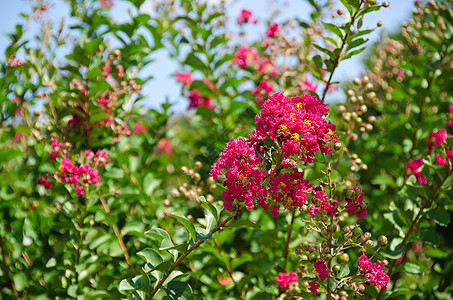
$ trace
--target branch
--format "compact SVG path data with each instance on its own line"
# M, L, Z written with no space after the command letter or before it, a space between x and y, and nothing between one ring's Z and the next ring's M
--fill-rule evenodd
M165 281L169 276L188 255L194 250L200 246L203 242L203 240L198 240L190 247L186 254L183 255L177 259L169 270L167 274L161 279L160 279L148 298L147 297L148 300L153 299L154 296L159 290L162 286ZM219 224L212 230L212 234L218 231L239 214L245 206L245 204L244 204L232 214Z

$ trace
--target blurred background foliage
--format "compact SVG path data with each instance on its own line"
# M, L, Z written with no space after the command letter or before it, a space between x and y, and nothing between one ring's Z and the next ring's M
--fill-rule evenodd
M389 289L380 294L372 287L366 287L364 298L413 299L451 299L453 270L451 237L452 191L451 161L445 166L437 165L433 155L426 155L431 132L446 128L451 135L449 105L453 104L452 44L453 14L450 1L416 1L412 16L398 32L385 36L375 44L367 44L368 29L361 28L364 19L382 6L371 1L307 1L312 8L310 18L279 22L279 35L250 38L242 25L239 33L234 33L227 27L225 12L229 1L152 1L153 14L139 13L144 0L127 0L135 9L127 22L118 23L108 14L112 1L67 0L71 15L70 22L49 23L49 3L39 0L12 33L0 65L0 253L0 291L3 299L91 299L146 298L175 261L196 241L203 241L170 275L155 299L264 299L308 297L307 282L300 278L298 289L288 292L274 284L278 272L297 271L302 265L294 250L304 242L316 243L316 234L308 232L301 220L283 211L277 218L262 209L245 210L219 232L212 234L212 229L231 213L222 211L221 195L223 188L209 177L210 167L231 138L251 133L261 103L270 93L280 91L288 95L310 93L322 99L340 87L329 116L343 145L333 169L336 182L341 183L339 199L346 188L357 185L365 192L369 215L359 222L374 237L388 235L389 245L378 253L378 258L390 261L386 269L392 279ZM143 106L143 100L154 95L144 95L140 88L151 78L142 76L142 70L153 66L152 53L165 50L182 72L190 72L193 80L181 85L181 95L188 100L189 113L173 113L169 101L154 109ZM49 160L52 151L51 138L67 144L67 157L82 164L84 150L107 151L111 162L99 170L99 184L86 186L84 195L76 195L74 187L57 176L61 160ZM331 75L343 61L361 51L367 52L363 76L350 82L334 82ZM429 184L421 185L406 173L406 163L422 156L426 158L423 173ZM258 59L249 53L247 67L241 67L236 60L240 46L255 50ZM24 37L31 23L40 27L39 34L28 39ZM53 186L48 190L37 182L48 173ZM306 170L307 180L316 181L321 169ZM350 252L350 269L356 270L357 253ZM355 224L359 220L345 216L341 226ZM276 12L264 22L267 26L275 23ZM269 92L260 86L263 81L272 86ZM440 146L433 153L445 155ZM444 144L453 147L451 137Z

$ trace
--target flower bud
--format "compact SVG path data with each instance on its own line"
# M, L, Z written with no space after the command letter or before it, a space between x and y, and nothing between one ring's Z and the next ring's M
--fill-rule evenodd
M310 253L308 257L309 261L315 261L317 258L317 253L315 252L311 252L313 253Z
M354 235L356 236L360 236L362 233L363 232L361 228L359 227L355 227L354 230Z
M388 240L386 236L382 236L380 237L379 237L378 241L378 245L381 247L386 246L388 242Z
M323 222L327 222L329 219L330 218L326 215L322 215L321 218L321 219Z
M358 197L359 196L362 194L362 189L359 187L357 187L354 191L354 196Z
M383 1L382 6L386 8L390 6L390 3L388 2L384 2Z
M328 230L329 228L329 232L334 233L338 231L338 225L336 224L331 224L330 226L329 224Z
M200 161L196 161L194 165L196 169L197 167L197 169L201 168L202 164Z
M308 261L308 259L309 259L307 255L301 255L301 260L304 261Z
M372 236L373 235L369 232L365 232L365 234L364 235L367 240L369 240Z
M377 27L381 27L383 23L381 22L383 21L378 21L377 23Z
M339 274L341 270L341 267L338 265L334 265L336 266L333 266L332 270L334 274Z
M338 150L342 147L342 144L339 142L335 143L334 146L335 150L339 151Z
M371 240L367 240L365 244L365 247L370 248L374 246L374 242Z
M354 78L353 83L356 85L360 85L361 84L361 80L358 78Z
M347 263L349 260L349 255L346 253L342 253L338 258L340 263Z

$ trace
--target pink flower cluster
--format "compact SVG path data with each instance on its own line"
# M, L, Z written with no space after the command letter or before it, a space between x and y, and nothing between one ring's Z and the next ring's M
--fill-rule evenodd
M263 103L263 99L269 96L269 94L273 91L274 87L272 83L264 80L262 80L259 85L255 87L252 91L252 94L257 97L255 98L257 102L257 103L261 105Z
M242 24L246 23L250 23L257 24L257 21L254 17L253 19L253 15L252 11L246 9L242 9L240 14L237 19L237 23L241 25Z
M307 196L312 192L312 186L310 185L308 180L303 180L304 174L305 173L298 171L295 167L286 173L281 173L280 176L272 178L270 184L269 191L271 195L273 200L279 203L282 203L284 207L288 209L295 206L300 207L307 203Z
M188 98L190 102L188 108L189 109L200 107L206 107L212 109L216 108L211 98L207 97L201 95L200 91L196 89L192 89L194 90L189 90ZM185 71L176 73L175 77L176 81L182 83L186 88L190 88L190 86L194 81L193 77L191 72ZM202 78L200 81L204 82L213 92L215 87L212 81L207 78Z
M189 85L193 82L192 73L188 71L184 71L182 72L177 72L175 75L175 77L176 81L181 83L184 85Z
M423 157L420 158L415 160L408 161L406 168L406 173L407 177L412 176L410 175L415 175L419 184L425 184L427 183L427 179L419 169L420 167L424 165L423 161Z
M266 30L265 33L267 37L271 38L276 36L276 32L277 34L279 31L279 25L278 23L274 23L270 25L269 26Z
M324 154L332 152L331 144L338 141L338 137L333 132L336 126L324 119L329 109L325 106L324 102L319 100L315 97L307 94L300 96L294 96L290 99L281 93L277 93L270 96L268 101L265 102L262 107L261 116L257 115L255 119L256 125L256 129L250 137L251 141L257 143L268 138L277 141L281 148L283 156L287 158L293 156L302 161L312 163L315 153L320 151Z
M226 179L225 184L227 188L223 193L224 206L227 210L232 211L234 200L245 203L247 209L252 209L254 206L254 199L257 199L258 204L267 210L270 204L265 203L265 198L267 194L266 188L262 187L261 183L265 175L265 171L258 167L261 158L255 154L253 147L242 136L229 141L226 146L219 159L212 167L210 174L216 181L223 172Z
M112 0L100 0L100 5L102 8L109 7L113 7L114 3L114 1Z
M329 276L329 272L325 263L323 260L318 261L314 262L314 266L317 274L317 279L320 280Z
M350 188L350 191L352 191L355 193L351 193L344 198L347 202L346 209L348 213L353 214L351 213L356 213L359 218L363 218L367 214L367 210L365 209L366 205L363 201L364 192L362 192L361 188L357 186L355 187Z
M280 205L289 210L293 207L300 207L307 204L310 199L313 203L310 207L310 212L313 217L323 209L329 216L337 213L338 200L329 199L321 187L313 187L308 181L303 179L305 174L292 166L300 161L312 163L316 152L320 151L325 154L332 152L331 144L339 140L333 132L336 127L324 119L328 110L323 102L309 95L298 97L289 98L280 93L275 93L263 104L261 114L255 117L256 129L249 136L249 142L244 138L232 139L220 155L220 159L212 166L211 176L216 180L224 173L226 189L223 193L224 205L227 210L231 210L236 199L240 202L245 202L248 209L254 208L254 199L257 204L267 210L272 203L271 213L277 216ZM266 151L264 147L268 140L273 140L274 145L279 149L280 163L274 162L269 170L265 170L262 157ZM262 184L265 178L268 184ZM361 202L362 198L355 200Z
M237 64L239 67L244 69L259 62L259 58L258 53L255 49L248 47L242 46L237 48L236 52L233 56L233 63Z
M84 162L74 163L72 159L66 157L68 153L67 149L61 150L63 146L67 148L71 146L70 145L59 143L53 138L51 138L52 149L51 156L48 158L55 161L57 153L62 159L58 170L52 173L48 173L38 179L38 184L43 185L46 189L50 189L52 186L48 178L52 177L61 182L70 184L74 186L77 195L83 195L85 192L84 187L88 187L90 185L96 185L101 178L97 169L99 167L101 167L110 162L110 160L106 152L99 149L95 154L90 150L84 151Z
M293 282L297 283L298 278L295 272L284 273L280 272L276 278L275 277L275 282L281 286L282 288L286 288L287 287Z
M379 289L386 289L389 282L389 276L385 272L385 267L383 263L379 260L375 263L371 263L371 260L365 255L359 256L358 265L366 277L366 282L374 284L375 287Z
M434 146L442 145L444 143L448 136L447 134L447 130L443 128L444 129L441 129L432 133L431 134L428 141L427 145L428 149L428 153L426 154L430 155Z

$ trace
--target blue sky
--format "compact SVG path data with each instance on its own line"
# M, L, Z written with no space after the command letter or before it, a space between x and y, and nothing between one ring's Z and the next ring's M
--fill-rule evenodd
M178 71L177 65L168 58L164 50L160 50L152 55L155 60L145 72L152 74L156 77L143 87L143 91L148 97L143 103L150 107L156 107L168 97L171 103L176 103L175 110L184 110L187 106L186 101L179 96L180 87L176 83L171 75ZM383 26L371 34L369 43L378 40L382 31L391 32L397 30L400 25L408 19L413 8L413 0L389 0L391 6L366 16L363 28L374 28L379 20L383 21ZM7 34L13 31L16 24L24 20L19 14L23 12L29 12L30 8L27 0L0 0L0 52L3 53L8 42ZM263 0L237 0L232 2L227 13L234 20L242 8L251 9L259 20L265 20L269 15L269 1ZM353 78L363 73L361 59L367 52L341 63L333 78L340 81ZM309 14L308 7L303 0L288 0L282 11L281 18L296 16L307 18ZM127 8L121 0L116 0L116 4L111 13L118 22L128 19ZM58 18L68 14L68 8L63 4L63 0L53 0L55 6L50 10L51 14ZM340 0L337 7L342 7ZM334 92L330 97L336 97ZM151 6L146 4L144 9Z

